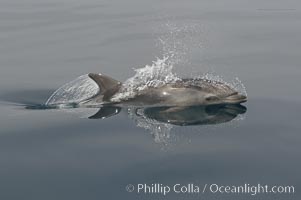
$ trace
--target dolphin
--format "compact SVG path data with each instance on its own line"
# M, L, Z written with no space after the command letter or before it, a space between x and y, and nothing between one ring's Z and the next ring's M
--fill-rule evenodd
M141 91L137 91L135 95L126 99L116 100L115 96L121 93L122 83L106 75L93 73L89 73L88 76L98 85L99 89L98 93L92 97L80 103L86 105L92 104L107 105L121 105L144 106L154 106L185 107L199 105L210 105L233 104L239 104L247 101L247 97L224 83L201 78L193 79L183 79L157 87L147 87Z

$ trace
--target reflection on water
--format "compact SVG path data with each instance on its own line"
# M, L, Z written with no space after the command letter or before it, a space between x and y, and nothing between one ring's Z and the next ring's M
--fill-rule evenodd
M247 110L245 106L238 104L226 105L228 104L220 105L199 106L181 107L123 107L113 106L91 107L80 107L76 104L69 104L68 108L62 109L53 108L43 105L28 105L24 107L31 110L48 109L69 112L75 114L82 118L94 119L98 119L100 120L112 117L122 112L122 111L127 112L129 118L130 118L135 122L137 126L149 131L153 136L156 143L166 143L170 136L171 129L175 126L191 126L214 125L230 122L239 116L244 114Z
M171 124L180 126L199 125L216 124L228 122L235 118L240 114L244 114L247 110L246 107L239 104L235 105L217 105L201 106L179 107L157 107L137 108L133 108L134 112L133 113L138 117L146 118L158 121L159 122ZM121 107L107 106L99 108L97 113L89 117L89 119L102 119L110 117L119 113L122 109Z
M229 122L237 117L237 116L246 112L246 107L239 105L212 105L208 106L202 106L180 107L159 107L137 108L132 108L128 109L128 116L134 120L137 126L149 131L153 137L156 143L167 144L171 137L171 131L173 127L178 126L192 126L190 125L198 126L219 124Z
M149 118L154 119L161 122L168 123L176 125L184 126L191 125L197 125L216 124L228 122L237 117L238 114L242 114L246 112L246 107L239 105L213 105L209 106L204 106L182 107L168 107L150 108L146 108L144 111L145 116Z

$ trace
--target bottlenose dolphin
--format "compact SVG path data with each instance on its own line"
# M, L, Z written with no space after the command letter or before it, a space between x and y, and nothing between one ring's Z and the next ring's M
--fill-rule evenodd
M87 75L99 86L99 91L96 95L80 103L85 104L116 105L152 106L171 106L184 107L198 105L208 105L231 104L239 104L247 101L247 97L244 95L239 93L229 86L221 82L198 78L199 79L183 79L157 87L147 87L143 90L137 91L135 95L126 99L116 100L115 95L121 93L122 83L108 76L101 74L91 73Z

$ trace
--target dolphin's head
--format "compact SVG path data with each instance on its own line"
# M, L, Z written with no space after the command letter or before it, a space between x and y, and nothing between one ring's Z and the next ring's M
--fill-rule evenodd
M237 104L242 103L247 101L247 96L243 94L240 93L228 85L220 82L214 82L206 80L203 80L201 85L200 86L201 90L200 90L202 93L204 98L203 99L205 105L227 104Z
M239 92L234 92L227 95L221 94L217 92L219 91L214 91L216 92L206 94L204 100L206 105L224 104L237 104L242 103L247 101L247 97L244 95L237 93Z

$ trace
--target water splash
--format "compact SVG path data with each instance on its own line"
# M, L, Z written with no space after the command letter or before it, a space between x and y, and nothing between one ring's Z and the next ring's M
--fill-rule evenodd
M121 88L120 92L116 95L112 97L112 101L119 101L128 99L134 96L139 91L141 91L148 87L159 87L168 83L172 83L181 80L176 74L172 72L173 68L173 66L169 61L170 57L163 57L162 59L158 58L157 59L156 61L153 61L152 65L146 65L145 67L141 68L135 69L135 75L132 77L126 80Z
M137 109L132 107L133 108L128 108L128 115L135 123L137 127L143 128L148 131L149 131L153 138L155 142L156 143L162 145L167 146L171 143L172 139L171 135L171 131L174 126L172 125L167 123L163 123L153 119L148 118L144 113L144 109L142 108Z
M226 81L225 78L220 75L216 75L215 73L211 72L212 73L207 72L202 75L195 77L195 79L199 79L199 78L208 80L212 82L213 84L218 82L222 83L226 85L243 95L247 96L247 94L246 89L244 85L238 77L236 77L233 79L229 81Z
M192 55L196 52L200 53L204 49L204 45L205 41L203 35L202 29L199 24L189 22L185 22L184 24L175 23L170 21L166 21L168 22L162 24L155 28L157 33L159 31L159 36L156 43L162 53L163 57L169 57L168 64L174 65L185 66L190 65Z
M93 80L89 78L87 74L81 76L70 82L64 85L55 91L46 102L45 105L49 106L54 105L62 105L73 104L77 104L92 97L98 93L99 89L97 85Z

